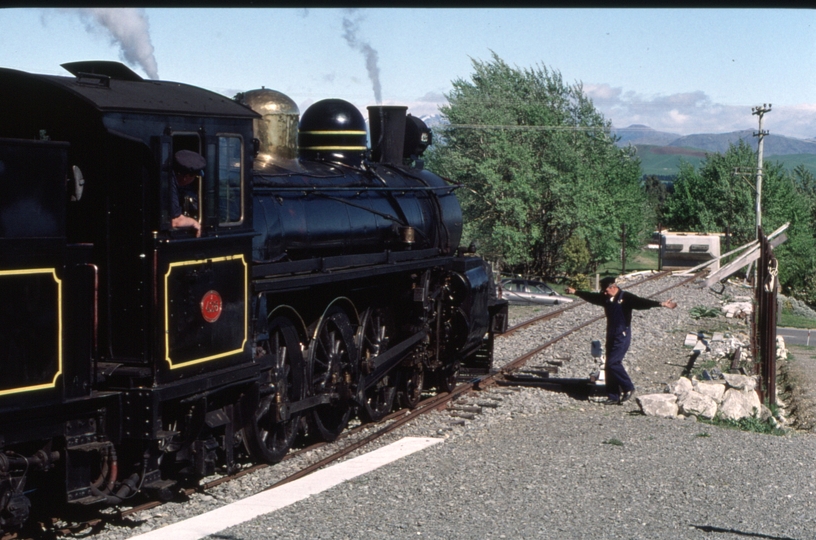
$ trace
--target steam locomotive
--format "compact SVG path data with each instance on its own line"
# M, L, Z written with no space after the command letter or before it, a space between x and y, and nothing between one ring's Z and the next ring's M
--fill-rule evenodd
M33 511L60 503L81 507L118 504L136 495L168 500L180 483L238 467L243 456L269 464L281 460L299 436L335 439L356 413L366 420L382 419L396 405L414 407L425 389L450 390L462 374L478 374L491 368L493 336L506 328L507 303L496 298L488 264L460 247L463 217L451 183L423 168L421 156L431 141L428 126L401 107L369 107L370 150L364 116L352 105L336 98L317 102L300 115L293 100L267 88L227 97L185 84L144 79L120 63L93 61L62 65L73 76L51 76L0 68L0 358L0 531L19 528ZM201 231L171 226L172 158L180 150L194 150L207 160L185 212L200 223Z

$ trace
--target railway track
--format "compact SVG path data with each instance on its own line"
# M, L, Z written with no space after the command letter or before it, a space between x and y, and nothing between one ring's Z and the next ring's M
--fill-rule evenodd
M270 489L296 480L343 458L428 413L448 409L456 416L467 418L479 412L476 407L457 407L451 403L469 394L494 386L537 386L553 389L565 384L587 384L587 380L538 377L539 383L530 384L529 380L512 380L511 374L519 370L533 357L572 334L604 318L602 314L584 321L506 363L493 373L458 384L451 392L444 392L424 399L412 410L401 410L393 412L375 424L362 424L346 431L333 443L321 442L292 451L285 457L284 462L330 445L342 447L317 461L277 481L264 489ZM164 502L153 501L121 510L112 514L74 523L69 526L59 525L57 519L51 524L40 523L44 538L56 535L69 536L81 533L85 537L103 528L106 524L121 522L141 512L161 506ZM504 339L523 329L554 319L566 312L587 305L582 301L578 301L554 311L537 316L512 326L507 332L497 337ZM252 466L234 473L183 491L187 498L195 493L205 493L220 485L268 467L264 464ZM671 272L660 272L628 285L628 288L637 287L649 281L658 280L668 276ZM686 284L696 279L696 275L664 288L648 296L658 296L672 289ZM1 540L18 540L23 537L15 535L6 535ZM361 432L377 428L374 432L360 437Z

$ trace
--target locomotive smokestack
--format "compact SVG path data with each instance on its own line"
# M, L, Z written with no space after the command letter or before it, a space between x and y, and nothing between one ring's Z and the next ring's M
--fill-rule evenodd
M396 164L402 164L403 157L407 106L369 106L369 125L371 140L371 147L372 161L376 162Z

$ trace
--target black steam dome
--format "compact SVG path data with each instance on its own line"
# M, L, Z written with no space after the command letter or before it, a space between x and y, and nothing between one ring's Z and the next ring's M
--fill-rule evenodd
M419 118L408 114L406 120L403 157L408 158L420 158L432 141L432 132L425 123Z
M326 99L313 104L301 116L298 135L298 155L299 159L337 162L352 166L360 166L366 151L366 130L365 121L361 113L353 104L341 99Z

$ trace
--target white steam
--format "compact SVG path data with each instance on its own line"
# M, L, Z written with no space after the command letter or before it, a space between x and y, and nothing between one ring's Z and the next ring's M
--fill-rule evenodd
M343 18L343 26L344 30L343 37L351 48L362 53L365 59L368 76L372 83L375 99L377 104L382 104L381 90L381 86L379 78L378 53L368 42L362 41L357 37L362 16L355 13L356 9L346 9L346 14Z
M76 8L65 11L77 13L83 21L88 32L97 32L101 29L106 30L113 44L117 44L120 48L120 56L128 64L132 66L139 65L150 79L158 79L157 63L154 56L154 50L149 33L149 24L144 9L128 8Z

